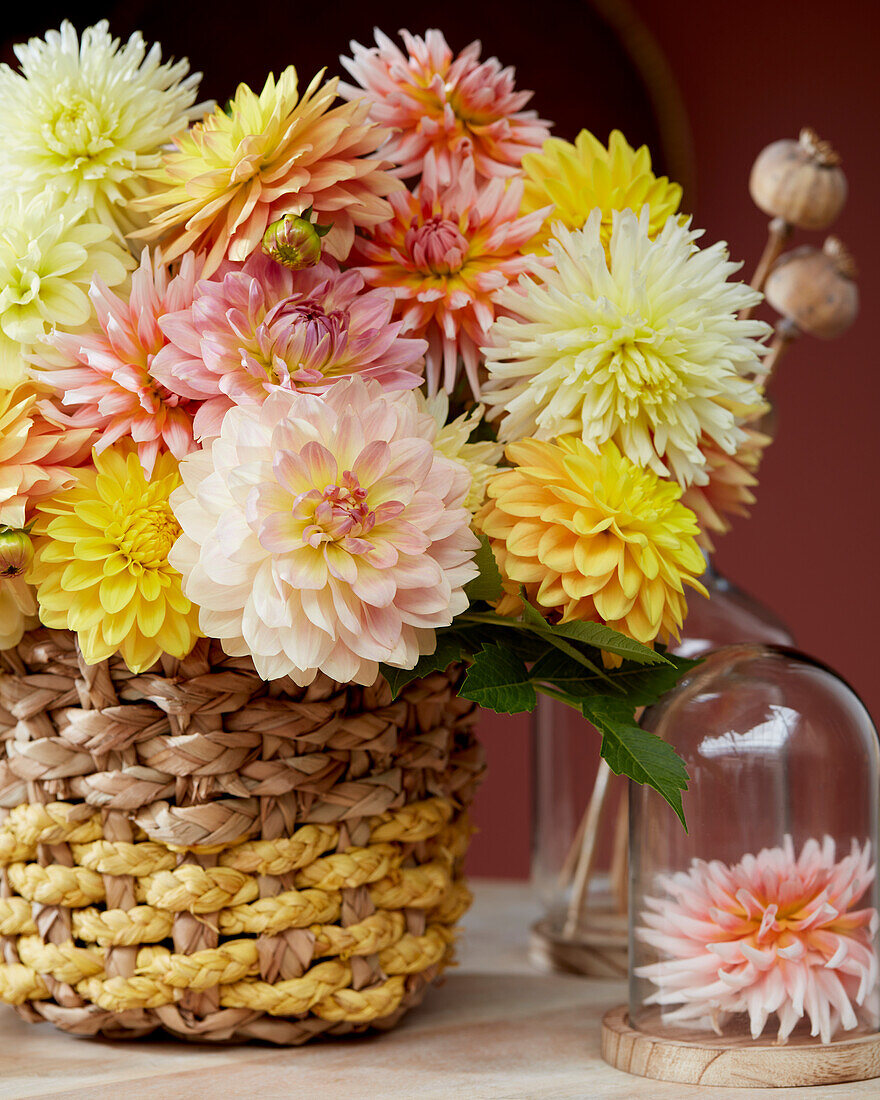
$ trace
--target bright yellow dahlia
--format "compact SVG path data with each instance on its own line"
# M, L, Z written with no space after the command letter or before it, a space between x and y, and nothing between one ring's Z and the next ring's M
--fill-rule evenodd
M219 108L174 140L174 147L164 154L162 167L151 174L160 189L135 205L153 213L153 225L135 235L158 240L168 262L190 249L208 253L203 274L210 275L225 257L242 262L257 248L268 225L288 213L300 214L311 206L317 222L333 225L321 243L324 251L341 262L349 256L356 228L368 228L387 220L393 212L383 196L402 186L384 170L385 162L374 155L388 133L369 120L370 101L363 99L334 106L339 78L322 83L322 70L300 97L296 69L287 67L276 82L271 74L259 96L242 83L225 111Z
M697 544L698 526L694 514L680 502L682 488L633 463L609 440L596 453L571 435L553 443L527 439L507 447L506 456L514 468L498 472L488 483L489 500L476 517L477 526L489 537L508 593L497 606L501 614L513 613L519 606L519 592L523 586L530 601L557 621L599 621L645 644L677 636L686 613L685 586L707 594L698 579L706 564Z
M198 610L182 593L180 574L168 563L168 555L181 530L168 502L169 495L181 483L177 461L167 453L159 456L150 481L145 476L134 446L129 441L94 455L94 467L82 471L77 486L39 504L36 526L35 563L28 579L36 585L40 619L48 627L75 631L86 662L93 665L119 652L133 673L145 672L165 653L180 659L187 655L199 637Z
M528 153L522 162L526 177L522 214L530 213L553 203L556 207L532 243L533 248L543 245L551 233L551 226L559 220L569 229L581 228L595 207L602 210L601 239L607 250L612 232L612 215L615 210L632 209L638 216L646 203L650 210L650 236L658 234L669 216L678 212L682 194L681 186L665 177L656 177L652 171L650 154L646 145L634 151L620 131L612 130L607 148L587 130L582 130L573 144L558 138L550 138L545 142L541 153Z

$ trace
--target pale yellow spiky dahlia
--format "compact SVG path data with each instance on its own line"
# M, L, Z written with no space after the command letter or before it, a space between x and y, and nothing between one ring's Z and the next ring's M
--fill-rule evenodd
M168 555L181 530L169 504L169 495L180 483L177 460L167 453L159 455L150 480L144 473L133 442L127 441L94 455L94 466L81 471L77 485L39 504L35 527L35 562L28 580L37 586L40 620L48 627L75 631L86 662L94 665L118 652L135 674L148 670L164 653L180 659L188 654L199 637L198 610L182 592L180 574L169 564Z
M549 246L553 265L537 266L516 285L499 291L498 302L511 315L498 317L490 331L490 347L484 348L489 376L482 397L500 419L499 436L504 442L531 436L546 440L574 432L593 449L612 439L628 458L686 486L706 479L706 458L700 443L706 437L726 453L734 453L744 440L740 419L763 406L754 379L770 328L761 321L738 319L738 311L761 301L761 295L746 285L728 280L740 265L730 262L723 242L701 250L695 243L700 233L670 217L655 240L651 236L648 210L638 218L629 210L615 213L608 257L601 241L601 211L595 210L582 229L570 231L557 224Z
M85 29L80 37L66 19L58 31L49 31L44 40L36 38L14 47L22 71L0 65L0 184L7 191L33 197L54 188L87 207L89 219L100 221L120 237L145 221L130 207L133 199L147 192L146 172L159 166L161 147L202 113L207 105L194 105L201 74L190 74L187 60L162 63L158 44L149 49L138 31L124 45L110 35L107 20Z
M437 433L434 444L436 450L466 467L471 476L471 485L463 505L473 513L484 503L489 479L496 469L503 452L503 445L491 440L471 441L471 437L481 423L484 411L483 406L475 406L452 421L448 423L449 399L447 392L442 390L427 399L419 390L417 394L420 404L433 418L437 426Z
M686 613L686 586L706 594L698 578L706 564L696 542L698 527L694 514L680 502L682 488L631 462L609 440L595 453L574 436L552 443L529 439L510 445L505 453L513 468L499 472L489 481L487 502L476 518L477 527L488 536L503 578L506 595L497 607L501 614L513 613L520 605L520 588L546 616L559 621L599 621L645 644L677 637Z
M669 216L676 214L682 195L681 186L665 177L656 177L652 171L650 152L644 144L637 151L629 145L620 130L611 131L607 148L587 130L582 130L572 144L559 138L548 138L540 152L531 152L524 156L522 162L525 178L522 213L530 213L554 203L553 212L531 244L534 249L544 245L551 234L551 224L559 220L568 229L581 228L595 208L601 210L600 236L606 249L611 239L613 211L629 209L639 215L646 204L649 210L649 235L654 236L660 232Z
M333 226L322 241L323 251L341 262L349 256L356 228L369 228L390 218L392 210L383 196L402 185L385 171L385 162L374 155L388 133L369 120L370 105L366 98L334 106L339 82L337 77L323 83L323 69L300 96L296 71L291 65L276 80L270 74L260 95L242 83L225 111L219 108L174 140L174 147L164 154L162 167L152 174L159 189L137 205L153 215L153 224L136 235L158 241L168 262L191 250L206 253L204 275L210 275L225 258L241 263L257 248L268 225L288 213L299 214L312 207L315 221Z

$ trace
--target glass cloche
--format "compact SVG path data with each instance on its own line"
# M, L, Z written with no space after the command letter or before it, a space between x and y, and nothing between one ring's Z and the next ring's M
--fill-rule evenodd
M691 783L684 797L687 833L656 791L630 785L630 1024L641 1031L684 1039L710 1035L776 1042L803 1040L826 1042L878 1029L878 902L876 870L880 784L880 742L868 712L854 691L830 669L792 650L760 645L738 645L714 652L643 718L642 726L673 744L687 765Z

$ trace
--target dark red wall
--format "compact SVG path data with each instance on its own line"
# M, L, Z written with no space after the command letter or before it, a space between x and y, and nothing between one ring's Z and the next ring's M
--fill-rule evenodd
M880 517L878 417L880 410L880 352L876 320L880 290L880 143L877 126L880 109L880 25L874 4L857 0L719 3L702 0L635 0L634 5L670 61L690 116L696 160L695 222L707 229L706 242L726 238L734 256L745 258L747 278L763 246L765 225L746 191L749 169L756 153L767 143L810 124L840 150L850 182L850 200L835 230L854 251L861 273L862 316L848 335L832 343L803 340L782 364L773 395L779 414L779 435L762 468L757 507L720 545L716 560L724 572L771 607L788 623L801 647L833 665L855 686L880 722L880 689L876 633L880 612ZM528 738L525 722L487 717L481 725L492 768L476 809L479 827L470 864L474 874L527 875L530 802Z

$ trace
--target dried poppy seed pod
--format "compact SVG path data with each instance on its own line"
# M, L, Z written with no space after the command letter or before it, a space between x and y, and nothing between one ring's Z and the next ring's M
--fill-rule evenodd
M855 263L843 244L836 237L828 237L821 250L808 246L801 247L781 257L769 275L766 285L766 297L769 304L802 331L827 340L839 336L851 326L858 313L859 302Z
M4 578L14 578L24 575L30 566L34 556L33 546L30 538L26 531L7 528L0 528L0 581Z
M310 221L312 210L310 206L302 215L286 214L268 226L262 238L262 250L273 259L287 267L296 270L315 266L321 258L321 239L332 227L318 225Z
M756 205L771 217L780 218L789 225L808 230L820 230L830 226L840 213L847 197L847 182L837 153L810 128L803 128L797 141L787 139L774 142L765 148L755 161L750 178L750 192Z

